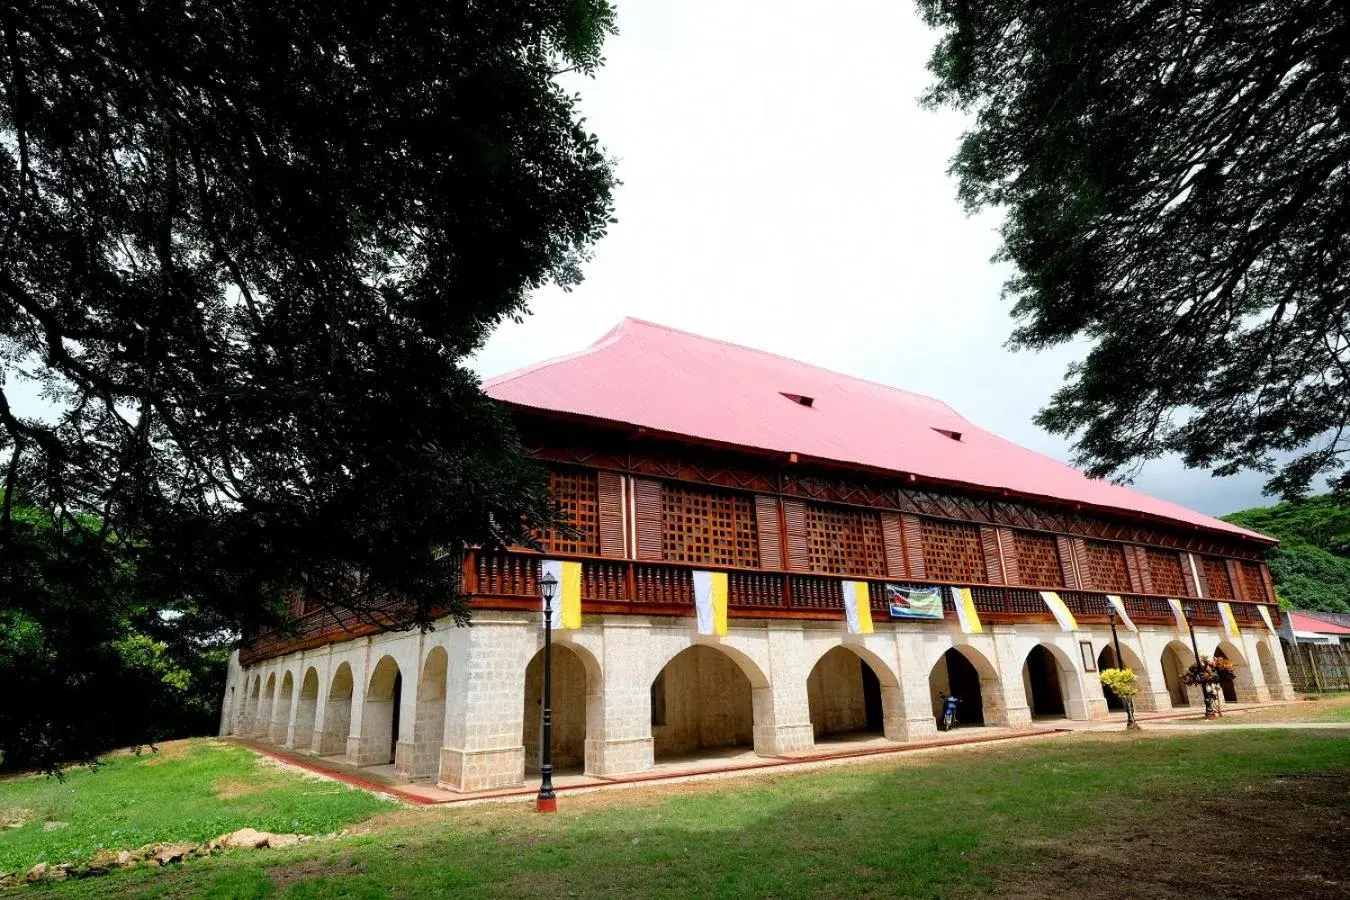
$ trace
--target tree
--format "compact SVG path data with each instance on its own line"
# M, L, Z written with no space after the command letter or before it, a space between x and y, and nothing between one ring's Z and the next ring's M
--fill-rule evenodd
M1284 502L1271 507L1255 508L1231 514L1225 520L1278 538L1282 542L1269 561L1271 574L1278 597L1285 608L1345 613L1350 612L1350 511L1331 496L1320 496L1297 502Z
M1007 207L1000 257L1017 267L1005 291L1015 301L1013 347L1036 349L1085 338L1092 346L1036 420L1052 432L1077 436L1077 461L1093 475L1129 475L1132 467L1168 451L1222 475L1249 468L1273 473L1266 490L1292 497L1305 493L1316 477L1340 473L1350 444L1350 8L1333 0L1172 3L1132 0L1107 6L1054 2L918 0L925 21L943 33L929 63L936 80L925 102L972 112L975 118L953 162L968 207ZM1350 490L1350 476L1340 474L1334 484Z
M575 284L586 253L610 222L613 178L609 162L556 79L565 70L593 74L615 16L607 0L485 3L220 2L140 5L86 0L19 0L0 11L0 608L11 608L34 555L72 610L107 602L111 573L126 562L137 594L157 609L190 610L171 619L180 633L236 633L277 621L297 587L308 605L343 605L409 625L426 624L438 610L465 619L455 562L463 545L521 542L552 513L541 471L523 461L509 421L482 393L464 361L503 318L524 315L528 292L546 283ZM50 417L20 417L5 392L23 378L38 383L55 406ZM48 537L35 545L15 523L20 494L53 522ZM78 567L47 565L79 549Z

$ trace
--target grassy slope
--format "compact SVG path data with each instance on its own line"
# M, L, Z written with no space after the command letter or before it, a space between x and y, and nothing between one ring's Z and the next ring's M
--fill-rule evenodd
M562 798L562 812L541 818L518 804L397 813L369 834L287 850L237 853L162 871L138 872L56 886L52 896L230 897L733 896L944 896L992 893L1037 896L1095 894L1110 882L1114 896L1264 896L1300 877L1342 878L1350 813L1347 732L1241 731L1191 736L1079 736L888 760L826 771ZM1195 828L1204 832L1202 858L1187 857ZM1315 786L1308 797L1293 797L1300 782ZM1292 813L1287 828L1274 820L1286 809ZM1315 841L1300 828L1316 828Z
M21 828L0 830L0 871L24 870L38 861L57 862L89 858L98 848L131 849L153 842L203 840L246 826L279 832L326 833L394 806L367 793L327 781L307 778L259 762L258 756L243 748L205 739L168 743L157 753L111 755L98 770L74 769L61 781L41 775L0 781L0 812L27 811L28 824ZM47 823L68 823L55 828Z

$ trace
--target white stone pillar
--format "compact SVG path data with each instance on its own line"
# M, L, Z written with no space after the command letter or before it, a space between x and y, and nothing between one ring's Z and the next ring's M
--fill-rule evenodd
M767 685L752 684L755 753L763 757L810 751L814 746L814 737L810 714L807 683L811 671L806 665L805 635L801 623L771 620L766 623L763 637L766 642Z
M1004 724L1010 727L1024 727L1031 725L1032 717L1023 682L1022 671L1025 654L1020 654L1015 640L1016 630L1014 626L994 625L986 627L994 653L993 662L997 669L998 679L1001 684L1004 704ZM986 689L982 676L982 690Z
M935 737L937 733L936 722L932 712L933 703L929 679L931 667L925 664L930 654L925 646L927 642L921 626L908 624L893 625L893 632L889 637L897 663L898 684L894 706L894 724L888 714L886 724L886 738L899 741L915 741Z
M585 761L587 774L610 777L650 770L654 763L654 747L651 726L651 675L649 660L652 624L644 617L604 616L599 626L601 632L599 652L600 678L588 677L587 726Z

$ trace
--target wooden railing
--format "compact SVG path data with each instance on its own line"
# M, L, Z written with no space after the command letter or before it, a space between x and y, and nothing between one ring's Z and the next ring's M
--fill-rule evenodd
M622 613L677 616L694 614L693 571L703 567L680 563L573 557L582 563L582 614ZM844 576L728 568L728 607L732 617L836 620L844 617L839 583ZM537 610L540 604L538 583L539 553L468 551L464 563L464 588L473 608ZM285 628L251 640L241 654L242 665L277 655L376 632L398 620L400 610L392 603L369 614L325 610L303 614ZM871 606L876 622L890 619L885 584L969 587L981 620L992 624L1048 622L1054 620L1039 592L1042 588L854 577L869 583ZM1174 621L1171 606L1163 596L1122 594L1127 612L1137 624L1171 625ZM1108 620L1104 593L1072 591L1052 586L1078 620L1086 624L1102 624ZM1265 628L1256 604L1230 600L1239 625ZM1187 600L1196 605L1195 625L1214 627L1220 624L1217 603L1209 600ZM950 595L943 601L949 621L955 615ZM1279 610L1268 605L1272 621L1279 626Z

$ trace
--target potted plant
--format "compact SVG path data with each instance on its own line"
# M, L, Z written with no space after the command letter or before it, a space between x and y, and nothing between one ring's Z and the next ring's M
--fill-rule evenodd
M1183 684L1200 687L1204 695L1206 710L1206 718L1217 718L1219 714L1214 707L1213 699L1219 687L1235 680L1235 671L1231 663L1226 658L1201 656L1198 662L1188 667L1182 678Z

